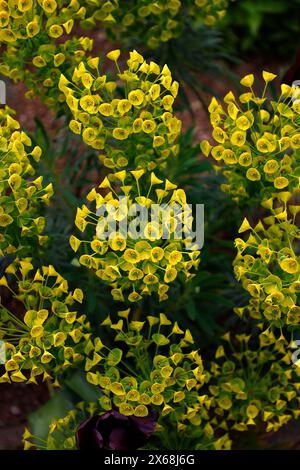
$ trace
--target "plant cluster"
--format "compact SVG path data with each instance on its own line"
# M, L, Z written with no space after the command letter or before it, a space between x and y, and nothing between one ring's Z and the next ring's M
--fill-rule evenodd
M144 1L140 0L136 1L131 0L125 4L117 0L113 2L105 2L102 0L103 5L101 10L96 9L89 19L82 23L88 28L95 27L99 20L104 22L109 36L116 40L125 42L138 37L149 49L157 49L161 44L166 42L181 35L187 19L193 23L198 24L204 24L208 26L212 26L225 16L228 0L190 0L186 1L174 0L167 2L163 0L154 1L150 0Z
M205 156L211 155L220 165L220 170L226 178L226 183L222 184L222 189L230 194L238 201L256 196L258 200L270 197L274 191L288 190L293 191L299 187L298 165L300 141L299 125L300 121L299 112L299 102L291 99L296 89L285 84L281 85L281 94L277 100L271 100L267 94L268 84L275 79L276 75L263 71L263 78L265 85L263 92L257 96L253 87L255 78L252 74L245 76L240 83L248 90L237 99L231 91L225 96L223 105L213 98L209 107L210 119L213 129L214 146L207 141L201 142L201 147Z
M220 345L216 352L216 359L212 362L210 371L212 376L211 384L209 388L210 392L213 396L213 404L216 408L215 413L221 423L221 427L227 431L232 430L244 432L254 426L265 425L267 432L277 431L288 422L299 417L299 399L298 395L299 383L299 368L291 365L291 352L287 352L284 340L276 338L272 332L267 330L253 340L252 335L240 334L234 338L228 333L224 338L226 345Z
M249 223L246 218L238 232L242 233L250 231L249 237L245 240L238 238L234 241L239 253L234 262L234 270L238 280L242 281L243 286L250 295L251 299L249 305L237 310L238 314L248 313L254 318L261 320L274 328L283 328L288 325L290 331L299 325L299 307L298 303L299 283L299 255L297 247L299 243L299 229L296 224L296 217L300 210L300 206L290 204L287 209L286 204L291 197L289 192L278 193L277 197L265 203L271 213L253 227ZM285 202L283 206L273 207L275 199Z
M75 303L82 303L83 295L81 289L76 288L73 292L69 291L68 282L57 272L53 266L43 266L35 270L30 258L23 258L22 261L18 259L6 268L5 274L0 281L0 285L11 292L19 307L20 315L16 314L12 309L1 304L0 337L5 341L6 355L5 371L0 378L0 382L24 382L37 384L37 380L53 380L55 384L59 384L58 378L68 367L78 367L84 358L83 351L90 335L84 315L77 314Z
M215 172L223 178L219 187L230 195L239 215L246 205L260 211L240 217L235 241L236 253L231 274L241 286L242 301L234 303L234 333L225 333L206 349L196 327L199 315L206 316L196 305L202 294L212 303L221 298L221 287L204 293L206 286L218 284L225 277L198 269L202 248L194 238L195 220L189 201L198 202L196 188L202 181L205 195L218 192L217 184L209 188L211 174L209 161L197 162L198 156L173 109L180 87L167 64L161 65L132 49L126 62L119 48L106 54L113 71L92 51L93 39L71 35L78 25L90 30L103 23L109 37L124 41L138 35L150 50L182 35L188 22L196 30L199 25L211 26L224 16L227 0L151 1L113 1L0 0L1 74L28 87L27 97L40 96L48 107L64 117L63 130L73 147L79 145L79 161L72 161L72 174L79 173L80 184L67 197L59 174L63 161L49 163L53 155L39 146L41 126L35 140L24 133L10 108L0 109L0 338L6 349L6 363L1 367L0 382L45 383L71 392L62 413L53 412L45 432L25 429L24 448L132 450L138 448L220 450L236 446L236 432L275 431L299 415L299 370L292 359L291 348L299 326L299 239L298 218L300 130L299 100L295 100L295 89L282 84L280 97L270 99L270 84L277 76L263 71L264 89L257 95L252 73L240 80L246 91L237 98L230 91L221 103L213 97L209 109L213 137L199 145L204 156L213 158ZM47 235L54 237L46 223L60 196L74 225L63 232L64 242L69 239L71 249L63 265L47 263ZM227 305L224 301L223 332L227 331ZM223 241L223 252L233 248L233 239ZM213 222L220 232L220 226L210 216L206 228ZM45 165L48 184L44 184Z
M175 155L178 150L175 142L181 131L181 121L173 115L173 104L178 92L178 82L172 80L171 72L166 65L162 69L154 62L147 63L141 54L135 51L131 52L127 62L128 68L121 72L117 62L121 51L115 50L108 53L108 58L116 63L117 77L113 80L108 78L106 74L101 75L99 68L99 58L92 58L87 61L87 66L83 61L75 68L71 81L62 75L59 84L59 89L65 94L67 104L74 118L70 123L70 127L73 132L82 135L83 142L97 150L103 150L103 154L100 158L108 168L120 169L129 166L133 168L144 166L149 169L153 169L162 164L166 159ZM133 161L128 158L132 155L136 156ZM121 80L122 85L117 82Z
M84 254L80 256L79 261L82 265L95 271L97 277L111 285L113 299L124 301L125 292L129 290L126 296L130 302L138 302L143 296L157 293L160 301L168 298L169 285L178 277L188 280L192 278L192 270L198 266L200 253L189 235L193 223L192 209L188 206L185 192L167 180L162 182L152 171L148 185L145 189L145 170L133 170L128 174L124 170L106 177L100 185L101 189L105 188L109 190L104 197L93 188L87 196L88 201L95 201L96 212L91 210L85 205L77 210L75 224L81 232L89 233L89 228L92 227L91 239L81 241L72 234L70 242L75 252L79 249L80 245L84 245ZM137 213L156 205L158 210L152 212L153 220L148 221L147 212L141 221L136 222ZM116 194L111 185L112 178L122 184L120 193ZM120 223L118 228L114 222ZM126 221L126 226L121 225Z
M14 113L10 108L0 109L0 204L0 225L1 229L0 238L0 256L16 254L25 254L31 251L34 246L46 244L47 238L43 233L45 222L44 218L39 215L39 205L48 204L53 192L52 184L44 186L42 177L35 174L34 164L40 159L42 152L38 146L33 147L31 139L20 128L19 122L13 118Z

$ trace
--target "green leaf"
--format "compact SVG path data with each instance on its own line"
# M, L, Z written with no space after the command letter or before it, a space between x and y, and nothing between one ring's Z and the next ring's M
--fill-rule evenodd
M195 320L197 317L197 309L194 301L193 298L190 298L187 304L187 311L188 315L191 320Z
M107 364L110 366L114 366L118 364L121 361L123 353L121 349L117 348L116 348L112 350L111 350L107 358Z
M169 340L167 337L161 334L155 333L157 334L153 334L152 337L153 341L159 346L161 346L169 344L170 341Z
M85 378L85 375L78 371L71 376L64 380L64 385L67 387L81 399L87 402L93 402L98 400L99 396L99 390L87 382Z
M298 177L300 177L300 166L298 166L298 168L297 166L293 172L293 176Z
M33 435L38 437L42 439L46 439L49 431L49 427L53 419L58 419L64 417L69 409L72 409L72 404L67 393L63 391L55 392L49 401L37 410L30 415L28 420L30 429Z

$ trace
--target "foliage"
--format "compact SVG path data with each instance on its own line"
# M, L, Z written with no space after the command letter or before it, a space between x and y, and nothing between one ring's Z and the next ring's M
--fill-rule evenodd
M106 2L109 6L109 13L104 20L109 37L123 43L135 41L137 39L151 49L156 49L160 47L161 43L165 43L172 39L181 35L183 31L185 19L187 17L192 24L203 24L211 26L220 20L225 14L228 0L189 0L185 1L175 0L168 1L162 0L155 1L149 0L144 1L140 0L136 1L129 0L125 5L117 0L113 2ZM96 10L93 16L83 23L88 28L95 27L97 20L102 19L103 15Z
M224 15L229 2L221 0L157 1L130 2L106 1L4 0L0 2L1 73L27 86L27 99L37 95L57 116L60 129L53 140L39 120L31 138L24 132L9 107L0 110L0 296L0 338L6 345L7 361L1 370L0 382L46 383L62 389L32 418L23 438L25 448L57 449L96 448L120 449L141 447L163 449L229 449L237 444L237 432L274 432L299 415L299 370L290 350L299 325L299 236L298 221L300 122L296 88L282 84L279 99L271 95L269 85L277 75L263 71L264 91L256 94L253 73L240 80L247 91L237 98L231 90L221 103L214 97L208 109L213 130L211 137L195 147L192 131L182 133L182 125L174 110L180 82L189 85L203 103L202 85L193 85L198 79L198 61L210 71L219 71L219 59L227 58L216 30L211 29ZM116 47L107 54L109 67L93 51L93 38L72 35L81 26L91 31L101 24L109 38L120 40L122 45L136 43L138 34L147 52L130 51L128 60ZM207 205L204 248L191 238L196 221L189 203ZM137 209L146 214L140 227L134 225ZM188 92L181 94L181 107L187 108ZM247 1L236 8L245 12L251 3ZM147 215L160 205L154 221ZM203 38L202 52L195 38ZM185 53L184 42L194 45Z
M255 55L259 49L264 53L273 56L279 56L285 59L288 57L291 58L295 51L295 45L299 44L299 0L275 0L243 0L230 3L227 13L223 21L223 31L226 43L229 49L235 51L239 56L244 53Z

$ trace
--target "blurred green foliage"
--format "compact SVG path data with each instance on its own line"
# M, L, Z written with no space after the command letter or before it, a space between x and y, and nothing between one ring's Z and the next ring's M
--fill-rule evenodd
M224 19L223 24L223 31L225 42L229 48L239 55L246 53L252 54L263 53L275 58L281 57L290 60L295 52L300 42L300 0L236 0L230 4L227 14Z

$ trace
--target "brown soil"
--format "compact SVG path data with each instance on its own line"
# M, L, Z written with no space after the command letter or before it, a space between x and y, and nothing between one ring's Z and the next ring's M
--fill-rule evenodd
M22 435L27 422L28 415L42 405L49 398L49 394L46 385L38 385L40 386L21 384L0 384L0 391L1 400L0 409L0 450L11 450L22 449Z

